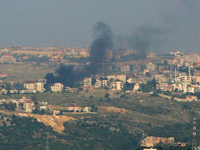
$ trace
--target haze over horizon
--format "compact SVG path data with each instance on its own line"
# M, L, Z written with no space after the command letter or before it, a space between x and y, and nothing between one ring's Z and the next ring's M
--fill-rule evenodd
M0 47L9 46L22 45L34 47L59 46L62 47L77 47L90 46L93 40L92 31L94 24L99 21L104 22L110 26L115 36L119 36L120 35L125 37L130 36L131 33L137 33L138 28L145 27L157 28L164 32L157 37L151 34L148 38L155 39L148 51L151 51L159 53L165 53L170 51L193 52L198 52L200 47L200 9L199 11L200 1L192 0L144 0L140 1L136 0L129 1L113 0L104 1L76 0L73 1L65 0L50 1L46 0L28 0L30 1L22 0L18 1L14 0L0 1L0 15L1 13L0 22L1 22L0 31L1 38L0 43Z

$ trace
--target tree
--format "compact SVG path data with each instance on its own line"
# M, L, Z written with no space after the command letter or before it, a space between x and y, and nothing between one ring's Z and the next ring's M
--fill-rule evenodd
M156 88L156 81L154 77L152 80L147 82L147 84L155 88Z
M92 78L92 84L93 86L96 82L96 79L94 75Z
M11 93L9 89L7 92L7 96L11 96Z
M6 90L11 90L11 84L10 83L6 83Z
M151 74L148 72L146 72L146 76L149 77L151 77Z
M105 96L105 98L109 98L110 94L108 93L106 93Z

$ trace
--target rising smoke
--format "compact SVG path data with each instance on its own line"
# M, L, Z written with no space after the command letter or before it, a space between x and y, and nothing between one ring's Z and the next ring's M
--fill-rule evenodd
M126 50L132 50L136 51L140 54L144 55L145 56L147 52L152 50L153 49L154 51L157 50L163 41L163 36L167 31L166 29L162 29L158 27L154 26L149 26L145 25L147 26L142 26L138 28L130 34L125 36L123 35L119 35L115 37L115 48L119 50L125 51Z
M108 49L112 49L113 45L113 34L111 30L110 26L102 22L97 22L94 26L93 31L93 35L94 39L91 46L90 55L90 64L81 69L75 69L74 66L67 66L63 64L60 65L55 71L56 76L55 77L52 73L48 73L45 77L47 80L48 85L53 84L51 81L55 83L56 82L58 82L63 84L66 86L73 86L74 82L81 80L86 77L89 76L102 72L103 64L104 59L105 61L106 55L106 50Z
M163 36L164 31L158 27L152 26L143 26L139 28L129 36L128 41L129 44L132 49L140 53L145 55L150 49L155 48L161 43L160 38L162 34Z

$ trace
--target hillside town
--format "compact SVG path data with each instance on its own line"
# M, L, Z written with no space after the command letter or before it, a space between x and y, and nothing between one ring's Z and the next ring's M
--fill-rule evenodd
M19 99L15 98L5 99L0 99L0 106L1 110L10 110L18 113L33 114L42 114L57 116L73 114L95 114L98 110L98 108L94 106L80 106L76 103L65 103L55 107L44 100L43 102L35 100L34 95L48 92L52 93L73 94L77 95L88 92L106 90L105 99L111 93L117 97L123 98L124 94L145 94L153 96L160 96L167 99L188 102L199 101L200 83L200 53L191 53L185 54L178 51L165 54L148 53L144 54L142 61L135 59L142 54L131 50L118 53L119 52L108 50L106 52L106 60L103 64L103 74L97 73L83 78L83 79L76 81L76 85L68 86L61 82L55 82L49 83L47 76L36 80L26 78L22 83L17 81L7 82L8 78L13 75L6 72L0 72L0 94L3 96L8 96L20 94L24 96ZM46 64L62 64L67 65L75 60L80 65L85 65L89 64L90 48L41 48L19 47L9 47L5 48L1 48L1 63L6 65L27 62L40 66ZM141 141L141 147L154 147L161 142L165 144L173 145L173 147L183 147L187 146L187 143L181 142L175 142L174 137L168 137L170 138L149 136ZM123 113L128 111L120 107L118 112ZM105 108L99 106L99 110L107 112ZM39 60L41 57L44 61ZM32 95L30 99L29 94ZM89 97L92 98L93 94Z
M75 88L66 86L61 83L55 83L49 87L49 91L57 93L60 92L77 93L81 90L85 91L104 88L105 89L117 92L153 92L153 90L145 90L144 85L153 80L155 80L155 89L159 92L166 93L167 91L179 94L187 94L186 101L198 100L194 93L200 92L200 53L191 53L185 54L179 51L166 54L159 55L155 53L149 53L145 54L146 59L142 62L132 61L124 61L125 57L134 60L134 58L138 53L132 50L122 52L118 52L107 50L106 53L107 62L104 63L104 72L107 74L98 74L84 78L80 83L80 86ZM75 47L65 48L53 47L39 48L35 48L19 46L9 47L0 48L1 56L1 63L19 63L25 61L25 63L28 59L33 62L38 61L34 59L30 59L32 57L36 58L45 57L48 63L52 63L52 59L59 59L59 61L53 61L54 63L65 62L64 60L73 61L67 58L76 58L80 60L83 58L87 59L90 55L90 51L89 47L79 48ZM45 87L46 79L39 79L35 81L28 79L22 83L16 82L5 83L3 79L9 78L10 74L3 72L0 75L1 80L0 89L0 94L4 94L41 93L46 91Z

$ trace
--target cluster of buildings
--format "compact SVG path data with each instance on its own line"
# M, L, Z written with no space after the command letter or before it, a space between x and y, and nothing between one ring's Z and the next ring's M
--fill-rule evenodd
M76 47L41 47L35 48L35 47L17 46L13 46L11 47L4 47L0 48L0 53L1 57L0 58L0 62L5 63L13 63L26 60L31 56L39 57L46 56L49 58L49 62L62 62L64 57L64 56L71 57L80 58L89 57L89 53L90 49L89 47L82 47L84 48ZM23 54L23 57L14 57L14 55L17 56L22 56Z
M34 102L34 101L29 98L28 98L24 96L20 99L16 100L17 99L1 99L0 102L0 106L2 106L4 104L9 104L11 103L15 105L16 106L16 110L22 112L32 113L36 108L40 111L43 110L52 112L53 115L60 115L61 113L61 109L64 113L64 114L68 112L83 112L88 113L92 111L92 108L90 107L81 107L76 104L66 104L61 106L60 109L54 109L50 107L49 106L47 102L37 102L36 106Z
M196 53L182 54L184 53L177 52L173 52L175 53L170 53L173 57L170 58L172 59L165 59L165 62L167 62L162 69L162 65L160 65L160 70L159 67L155 67L156 65L155 63L151 63L147 64L149 65L146 69L151 73L153 78L155 78L157 82L156 89L159 89L163 91L172 91L184 93L192 93L199 92L200 90L200 65L199 67L200 61L200 54Z
M200 53L193 53L185 54L178 51L176 52L171 52L168 54L159 56L155 53L150 53L146 55L147 59L141 63L137 63L117 62L111 63L111 67L107 64L108 70L115 72L116 75L109 75L105 76L97 75L94 82L92 78L88 77L83 80L82 85L84 91L96 89L100 88L104 88L109 89L113 91L122 91L126 82L130 83L134 83L133 91L140 89L140 85L146 83L154 78L156 81L156 89L163 91L171 91L185 93L191 93L200 92ZM34 55L41 56L46 55L49 57L62 57L65 55L75 57L89 57L89 47L79 48L72 47L68 48L51 47L39 48L35 48L19 46L14 47L2 48L0 50L2 53L21 54ZM42 92L45 90L44 85L46 82L45 80L35 81L28 80L23 82L23 90L10 90L11 93L33 93ZM62 83L56 83L50 87L51 91L56 93L64 91L70 93L78 93L80 89L76 88L65 87ZM15 58L9 54L1 55L1 60L9 62L13 62ZM113 57L112 51L107 49L106 56L109 59ZM134 54L134 51L127 51L122 54L125 56ZM9 75L5 74L0 74L0 78L5 78ZM118 69L116 72L111 68L113 64ZM0 93L6 93L6 89L2 89Z
M91 76L90 78L85 78L83 81L83 89L84 91L89 90L96 88L96 89L101 88L107 88L113 91L122 91L125 83L126 83L126 75L124 74L120 75L115 75L101 76L101 75L96 78L95 81L96 79L95 83L92 84L92 80Z
M12 94L17 94L22 93L20 94L31 93L41 93L45 91L44 85L46 84L46 79L40 79L36 81L30 80L28 80L23 82L23 85L22 89L16 89L12 86L14 83L11 84L11 89L9 90L7 90L4 88L1 89L0 94L7 94L8 92L8 91Z

